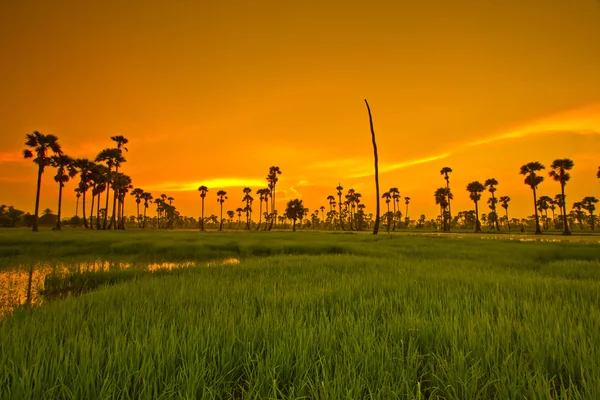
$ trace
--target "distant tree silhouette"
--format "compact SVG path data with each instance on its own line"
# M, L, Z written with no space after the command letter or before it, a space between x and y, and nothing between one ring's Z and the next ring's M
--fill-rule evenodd
M203 185L198 188L198 190L200 193L201 200L202 204L201 217L201 225L200 223L201 228L200 228L203 232L204 230L204 203L206 195L209 190L206 186Z
M376 205L375 222L373 232L374 236L378 234L380 220L380 197L379 188L378 165L378 157L377 148L373 123L371 112L369 105L366 99L364 99L368 112L372 141L374 156L375 175L376 193L375 200L376 198Z
M247 205L243 208L246 214L246 225L245 230L250 230L250 218L251 206L254 199L253 198L250 194L252 192L252 188L247 187L243 189L244 196L241 200Z
M390 193L391 192L384 192L381 197L386 200L385 201L387 206L387 211L386 215L387 219L387 230L389 234L391 227L391 221L390 217L394 216L393 215L390 211L390 207L389 205L391 201L392 197Z
M275 221L275 216L277 215L275 206L276 204L276 185L278 181L278 177L282 172L278 166L271 166L268 174L266 178L270 192L271 200L272 204L271 205L271 213L273 216L270 220L269 230L271 230ZM249 224L248 227L249 230Z
M108 148L101 151L98 155L95 160L97 162L105 162L108 169L107 173L106 184L106 198L105 209L107 210L104 216L103 229L106 230L108 221L108 210L110 194L110 187L112 180L112 168L115 167L118 172L118 165L125 160L122 155L121 150L116 148ZM112 217L111 222L112 224Z
M538 185L543 182L544 178L543 176L538 176L537 172L542 170L546 168L540 163L538 162L531 162L520 167L520 174L526 176L524 183L528 185L533 190L534 204L535 218L536 234L542 234L540 227L538 214L537 209L537 201L536 190Z
M512 199L508 196L501 196L499 199L500 202L502 207L505 209L505 213L507 222L507 226L509 230L511 229L509 220L508 215L508 210L509 204L508 204L511 200Z
M406 208L406 212L405 217L406 221L410 221L408 212L408 208L411 198L406 196L404 197ZM408 222L407 224L407 229L408 227Z
M581 202L581 208L582 208L589 212L590 218L590 222L591 230L595 230L594 212L596 208L595 207L595 203L598 203L598 199L592 196L586 196Z
M544 219L544 229L548 230L549 226L548 225L548 217L547 213L551 203L554 200L548 196L543 195L539 197L536 204L537 204L538 211L541 213Z
M119 173L120 164L126 161L122 154L122 150L128 151L128 149L124 146L128 143L128 139L123 136L120 135L116 136L112 136L111 139L115 142L117 146L116 148L120 155L120 158L116 159L115 165L115 174ZM116 208L118 197L117 188L113 187L113 207L111 219L111 226L114 225L114 229L118 229L117 223Z
M293 231L296 232L296 223L297 219L301 219L304 217L305 211L302 200L297 199L293 199L288 202L286 207L285 216L293 221Z
M340 226L342 230L345 230L343 222L342 203L342 197L343 192L342 192L344 188L342 187L340 183L339 182L336 188L338 197L339 215L340 222Z
M490 207L493 212L495 216L495 220L494 221L496 230L499 231L499 227L496 207L497 199L495 198L496 186L498 185L498 181L494 178L490 178L485 181L484 186L487 187L492 196L492 200L490 203Z
M238 207L236 210L236 211L238 214L238 230L241 229L241 217L243 210L241 207Z
M60 231L61 227L62 194L65 183L75 176L78 172L75 166L75 160L68 156L63 154L59 154L51 157L51 165L58 170L54 178L54 179L59 185L58 203L57 220L55 229Z
M235 215L235 212L232 210L228 210L227 213L229 220L229 229L232 229L232 221Z
M447 202L448 196L448 188L439 188L434 192L434 196L436 204L440 206L440 217L443 225L442 230L447 231L447 214L448 200Z
M553 169L549 172L549 176L560 183L561 187L562 204L563 226L563 235L570 235L571 233L569 229L567 218L566 208L563 206L566 204L566 200L564 188L566 184L570 179L570 175L567 171L571 170L574 166L574 162L569 159L557 159L552 162L550 169Z
M393 202L393 223L392 230L395 231L396 225L396 221L397 211L399 211L398 203L400 198L400 193L398 188L394 187L393 187L389 189L389 193Z
M139 211L141 201L142 199L142 195L144 194L144 190L140 188L136 188L131 192L131 196L135 197L136 205L136 220L138 221L138 225L141 229L142 225L142 222L140 216L140 209Z
M575 211L576 218L578 222L580 230L584 229L583 228L582 223L584 213L581 211L583 208L583 203L581 202L575 202L572 207Z
M42 134L36 131L30 134L26 134L25 146L32 148L32 150L26 148L23 152L23 157L26 159L33 158L33 161L38 167L37 187L32 232L38 232L39 204L42 175L46 167L50 165L51 160L49 152L51 152L55 155L61 155L62 151L61 147L58 143L58 139L56 136L49 134Z
M219 231L223 230L222 229L223 221L223 204L224 202L227 198L226 194L228 194L223 190L219 190L217 193L217 202L219 202L220 206L220 220Z
M146 229L145 228L146 226L146 222L147 218L146 215L147 209L149 206L149 202L153 200L153 198L152 194L148 192L144 192L141 196L141 197L144 201L144 208L143 223L142 228Z
M263 189L265 188L261 188L256 191L256 194L260 195L259 196L259 219L256 230L259 230L262 222L262 204L265 199L265 195L269 192L269 188Z
M473 181L467 185L466 189L470 194L470 198L475 204L475 212L476 216L475 227L475 232L481 232L480 222L479 221L478 202L481 198L481 194L485 189L484 185L478 181Z
M84 227L88 229L88 225L86 217L86 195L91 185L92 175L93 170L95 166L95 163L85 158L80 158L75 160L75 165L79 170L80 182L79 180L78 188L82 195L82 216L84 223Z
M453 170L449 167L443 167L440 172L440 174L444 176L444 178L446 181L446 187L448 196L450 196L451 192L449 186L449 176L448 174L453 172ZM447 198L448 208L448 217L450 221L452 220L451 207L451 200L449 197ZM450 228L450 226L448 226L448 231Z

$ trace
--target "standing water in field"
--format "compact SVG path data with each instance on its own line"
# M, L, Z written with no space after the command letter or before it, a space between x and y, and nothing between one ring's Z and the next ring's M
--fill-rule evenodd
M106 284L112 284L150 274L166 272L176 269L204 266L238 265L240 261L236 258L227 258L227 259L212 261L202 264L192 261L152 263L135 263L100 261L84 262L69 264L43 264L39 263L28 266L22 265L8 270L0 271L0 319L18 306L26 304L29 296L31 304L41 304L48 300L73 294L79 294Z

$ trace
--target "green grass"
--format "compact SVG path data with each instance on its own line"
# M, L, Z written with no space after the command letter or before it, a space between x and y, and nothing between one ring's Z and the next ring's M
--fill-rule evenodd
M238 265L177 269L168 274L138 276L133 280L29 310L19 310L0 324L0 398L93 399L261 399L265 398L356 399L436 398L459 399L544 399L549 398L600 399L600 246L596 243L554 243L380 235L293 233L103 232L72 232L7 235L0 231L0 268L42 261L53 263L99 259L139 262L209 260L236 256L243 261Z

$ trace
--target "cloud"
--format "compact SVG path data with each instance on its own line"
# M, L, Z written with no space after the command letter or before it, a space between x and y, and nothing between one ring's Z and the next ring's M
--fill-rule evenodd
M0 164L12 163L19 162L26 162L21 153L11 153L4 152L0 153ZM31 161L26 161L29 162Z
M404 168L411 166L430 162L446 158L452 154L450 153L446 153L438 155L398 163L387 165L383 165L379 167L379 172L383 173ZM350 178L360 178L373 175L374 171L372 170L368 172L366 171L352 175L351 174Z

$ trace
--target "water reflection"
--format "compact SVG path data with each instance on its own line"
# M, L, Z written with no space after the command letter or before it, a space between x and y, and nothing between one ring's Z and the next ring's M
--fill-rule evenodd
M31 272L31 304L41 304L50 299L70 294L57 291L56 286L58 281L67 281L70 277L82 274L109 272L116 272L133 269L153 273L183 268L199 267L204 266L209 267L241 264L238 258L229 258L225 259L201 263L194 261L151 263L136 263L100 261L82 262L70 264L61 263L53 264L35 264L31 266L19 266L15 268L0 271L0 319L17 306L26 304Z

